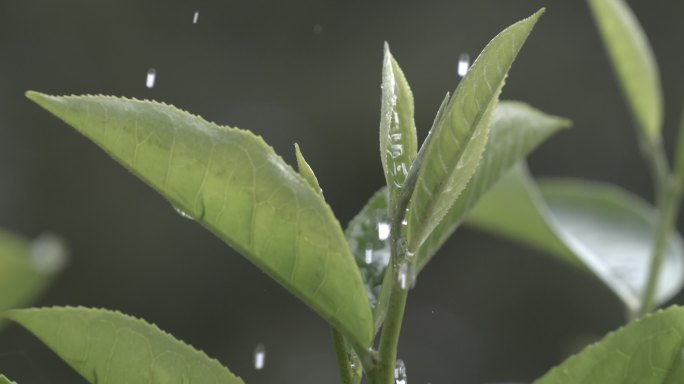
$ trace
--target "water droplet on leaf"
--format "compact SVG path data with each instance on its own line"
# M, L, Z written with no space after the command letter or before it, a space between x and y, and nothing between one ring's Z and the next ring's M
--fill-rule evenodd
M402 290L406 290L408 285L407 281L409 277L408 276L408 267L406 263L404 263L399 266L398 275L398 280L400 287Z
M192 216L186 212L179 208L175 207L173 207L177 214L178 214L185 219L194 220Z
M394 372L395 374L395 383L398 384L407 384L407 380L406 369L404 362L400 359L397 359Z
M254 352L254 367L256 370L260 370L264 368L265 362L265 349L264 345L260 344L259 344L255 347Z

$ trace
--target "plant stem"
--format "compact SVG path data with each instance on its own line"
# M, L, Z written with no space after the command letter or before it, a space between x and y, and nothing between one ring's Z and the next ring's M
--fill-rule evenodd
M341 382L343 384L350 384L352 383L351 379L352 375L346 344L342 335L333 327L331 327L332 335L333 340L340 374Z
M660 188L661 194L658 200L657 206L658 210L658 221L657 223L649 273L646 288L642 296L641 306L637 313L637 318L651 312L655 307L655 296L661 267L667 247L669 238L675 224L678 212L680 192L673 177L666 177Z

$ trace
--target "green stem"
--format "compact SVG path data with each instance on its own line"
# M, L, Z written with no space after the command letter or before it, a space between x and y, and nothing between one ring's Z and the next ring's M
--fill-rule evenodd
M345 341L343 336L333 327L331 327L332 334L337 360L341 381L342 384L352 384L352 370L350 364L348 353Z
M667 177L664 181L660 188L661 194L657 204L658 212L658 218L648 278L646 288L642 296L641 306L637 313L637 318L651 312L655 307L655 295L659 279L659 274L668 244L669 237L675 225L679 206L679 198L680 192L673 177Z

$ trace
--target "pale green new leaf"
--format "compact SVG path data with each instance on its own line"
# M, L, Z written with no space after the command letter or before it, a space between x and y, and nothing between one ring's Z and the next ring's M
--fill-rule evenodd
M322 195L322 191L319 184L317 179L312 169L305 159L300 150L299 145L295 142L295 149L296 157L298 168L300 174L314 190L316 192Z
M682 110L682 114L680 118L679 128L678 132L675 156L674 169L675 176L677 179L677 185L680 192L684 189L684 107Z
M31 302L45 290L66 264L67 252L61 241L52 235L44 235L32 241L8 232L0 230L0 314L7 310L23 306ZM0 321L0 326L5 323Z
M71 96L57 97L29 92L28 97L72 126L92 140L169 200L173 206L199 222L241 253L315 310L355 344L367 346L372 342L372 316L362 280L338 222L320 194L286 163L260 138L246 131L214 124L171 106L154 102L102 96Z
M684 360L682 354L684 343L684 307L670 307L635 321L604 337L601 341L586 348L576 355L569 358L533 383L538 384L582 384L589 383L612 384L678 384L684 382Z
M4 375L0 374L0 384L18 384L15 382L11 381Z
M9 312L8 317L21 325L43 342L90 383L105 384L157 384L187 383L226 384L245 384L242 380L234 375L217 361L166 333L157 327L142 320L117 312L99 309L64 307L17 310Z
M463 190L478 166L487 141L490 120L509 69L530 32L543 11L542 9L530 17L512 25L495 37L484 49L457 88L442 118L433 131L417 177L416 184L409 204L408 221L406 232L409 252L415 252L444 217Z
M545 114L523 103L508 101L502 101L498 105L492 118L490 130L490 137L480 165L459 198L449 210L446 216L435 228L417 252L419 270L423 268L442 245L461 224L470 210L491 187L517 163L524 158L545 140L552 135L562 129L568 128L572 124L569 120Z
M662 92L658 68L651 48L644 32L634 14L623 0L589 0L589 4L620 84L640 129L649 140L656 142L660 141L663 112Z
M393 211L406 179L409 170L415 158L417 150L417 139L414 118L414 102L412 93L408 83L401 69L389 50L389 46L385 42L382 76L382 93L380 131L380 149L381 159L390 195L391 211Z
M470 213L467 222L481 229L533 246L576 266L583 265L582 269L590 271L608 286L623 302L629 310L634 311L639 308L642 294L645 289L656 222L656 213L653 207L639 198L617 187L604 184L573 180L550 180L540 182L538 190L524 168L517 168L491 190ZM674 232L670 237L661 271L656 297L657 303L662 304L671 298L681 289L684 278L684 252L683 241L678 233Z

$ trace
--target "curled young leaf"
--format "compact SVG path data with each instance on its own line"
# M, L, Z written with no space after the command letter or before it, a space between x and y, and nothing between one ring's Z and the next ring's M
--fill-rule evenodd
M79 307L56 307L50 308L15 310L9 312L8 317L22 326L37 337L90 383L127 383L132 384L169 383L244 384L244 382L215 360L143 320L112 311Z
M512 25L495 37L484 49L457 88L442 118L433 131L419 169L416 182L409 204L408 221L406 229L408 252L416 252L442 220L461 193L477 168L486 145L491 117L497 104L498 97L509 69L530 32L543 11L541 10L530 17Z
M28 97L72 126L98 145L169 200L174 207L197 221L229 244L316 311L356 345L367 346L372 342L372 316L362 280L339 223L318 191L313 188L260 138L247 131L217 125L166 104L104 96L70 96L58 97L29 92Z

